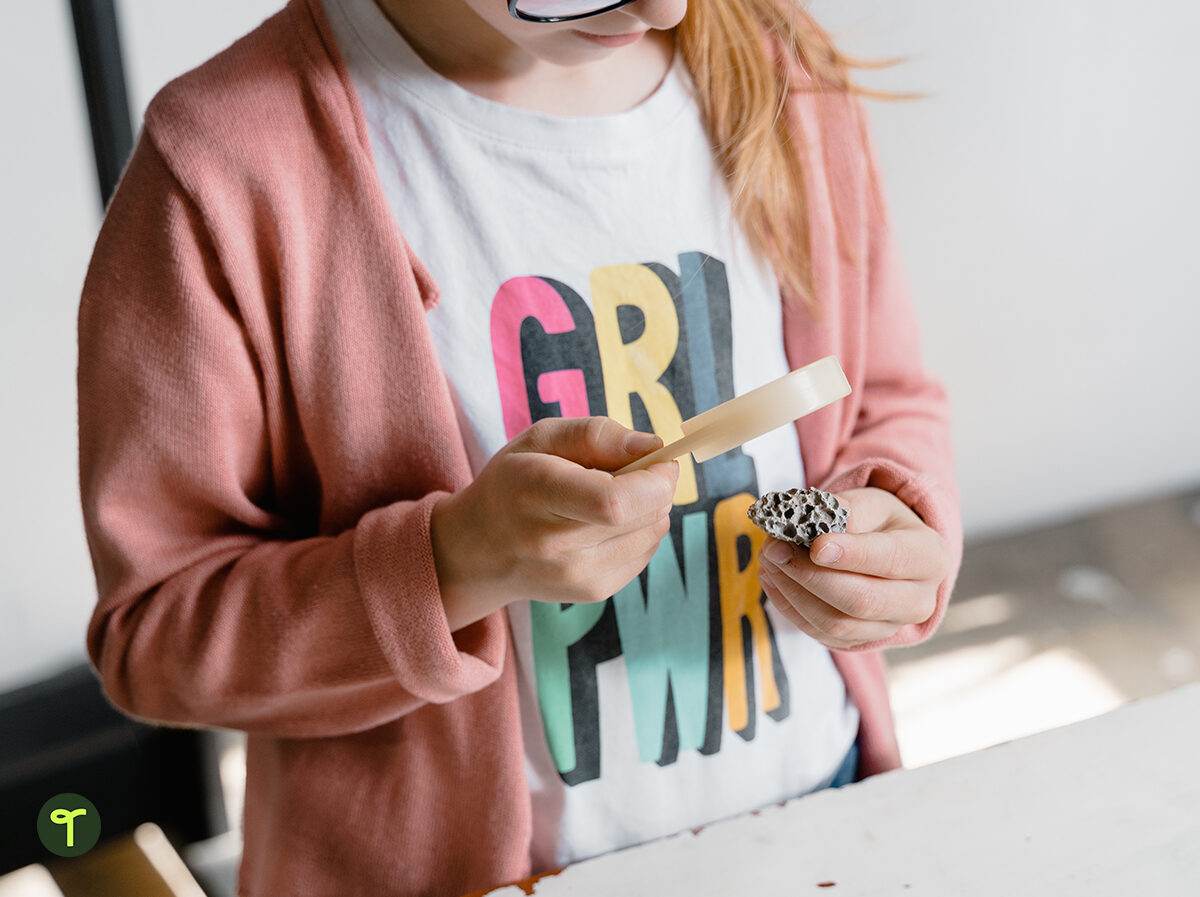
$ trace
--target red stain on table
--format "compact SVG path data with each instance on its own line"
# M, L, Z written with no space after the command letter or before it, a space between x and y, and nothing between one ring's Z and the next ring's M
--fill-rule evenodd
M564 867L547 871L515 882L511 882L483 891L472 892L464 897L485 897L497 890L513 886L519 887L527 895L534 895L536 888L536 884L542 879L557 875L563 871Z

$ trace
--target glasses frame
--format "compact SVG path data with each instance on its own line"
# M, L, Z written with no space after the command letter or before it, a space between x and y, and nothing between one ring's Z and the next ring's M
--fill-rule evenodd
M630 4L636 0L618 0L593 11L579 14L564 16L536 16L521 12L516 8L522 0L508 0L508 11L513 18L523 21L538 23L552 23L578 20L600 15Z

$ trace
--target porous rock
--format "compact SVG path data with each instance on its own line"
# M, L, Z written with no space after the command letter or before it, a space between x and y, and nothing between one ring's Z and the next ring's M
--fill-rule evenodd
M813 488L803 489L792 488L784 492L772 491L764 494L748 508L748 517L759 527L776 539L796 543L808 548L822 534L833 532L845 532L849 513L832 493Z

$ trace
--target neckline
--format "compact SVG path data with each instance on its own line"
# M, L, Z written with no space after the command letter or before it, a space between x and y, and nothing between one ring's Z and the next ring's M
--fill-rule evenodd
M496 142L523 148L607 156L626 156L643 151L648 141L669 130L672 123L694 102L689 75L678 53L657 89L637 106L623 112L591 116L561 116L515 107L477 95L431 69L371 0L324 0L334 30L340 38L353 38L359 53L344 52L353 73L356 64L368 64L374 71L373 85L388 96L416 101L422 108L453 121L458 127Z

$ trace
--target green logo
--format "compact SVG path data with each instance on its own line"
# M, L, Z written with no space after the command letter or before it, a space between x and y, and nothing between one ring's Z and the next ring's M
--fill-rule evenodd
M101 820L95 805L81 794L63 793L53 797L42 806L37 819L37 831L42 844L51 852L62 857L75 857L87 852L95 846L101 834Z

